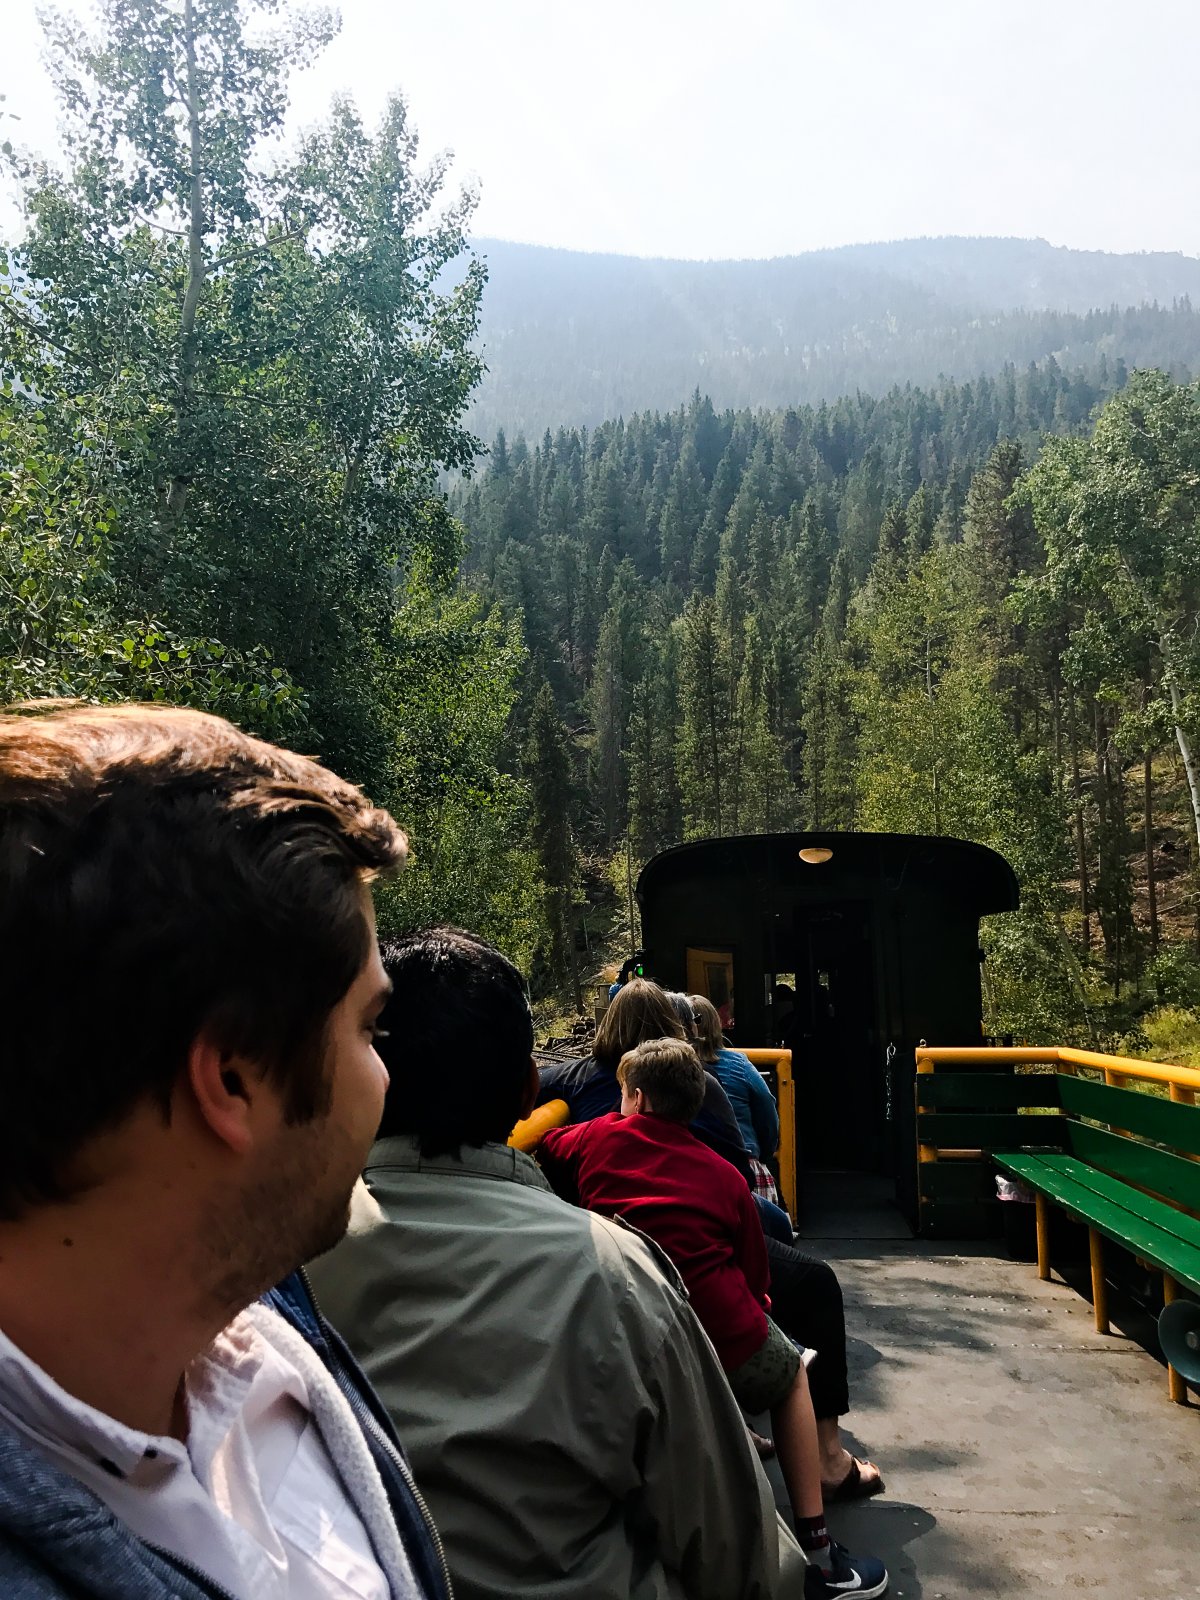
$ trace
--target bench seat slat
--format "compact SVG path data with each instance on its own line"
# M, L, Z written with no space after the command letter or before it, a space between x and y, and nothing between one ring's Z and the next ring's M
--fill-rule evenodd
M1016 1152L995 1155L994 1160L1001 1166L1080 1217L1109 1238L1151 1261L1180 1281L1200 1293L1200 1223L1069 1156L1041 1155Z
M1200 1208L1200 1168L1188 1158L1109 1130L1074 1122L1070 1126L1070 1146L1072 1154L1084 1163L1134 1187L1179 1203L1191 1209Z
M1143 1222L1179 1240L1182 1244L1200 1251L1200 1220L1180 1211L1073 1156L1050 1153L1021 1153L994 1157L996 1161L1016 1170L1015 1164L1028 1161L1040 1164L1041 1177L1051 1174L1092 1194L1100 1201L1128 1212L1135 1221Z
M1097 1168L1086 1161L1070 1156L1058 1157L1050 1154L1042 1156L1043 1161L1052 1166L1061 1163L1060 1170L1073 1181L1097 1195L1100 1199L1109 1201L1129 1211L1135 1218L1142 1219L1180 1240L1183 1244L1200 1251L1200 1219L1191 1216Z

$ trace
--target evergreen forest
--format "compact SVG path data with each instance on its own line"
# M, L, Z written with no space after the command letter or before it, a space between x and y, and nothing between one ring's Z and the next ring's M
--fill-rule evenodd
M412 833L414 865L379 897L384 929L447 919L487 933L526 967L547 1020L586 1008L608 962L638 939L629 889L642 861L683 838L795 828L912 831L976 839L1005 853L1022 881L1023 909L985 927L987 1029L1036 1042L1094 1042L1200 1064L1200 390L1189 378L1200 346L1189 301L1153 304L1159 281L1116 308L971 312L954 365L909 359L923 339L918 318L890 346L894 368L826 365L819 389L773 345L770 396L743 399L685 365L655 369L663 396L584 413L552 386L481 441L471 406L505 353L488 324L488 264L470 242L473 201L440 158L426 160L401 97L369 124L347 98L296 142L283 137L291 81L334 37L337 18L243 0L103 1L99 36L58 15L45 19L64 132L60 163L23 150L0 105L0 153L24 221L0 253L0 698L9 703L56 696L194 704L321 757L390 808ZM650 356L636 339L596 357L616 371Z
M1200 392L1153 370L1127 375L1120 364L1067 374L1052 361L970 383L770 412L718 412L700 392L674 411L512 441L497 435L482 473L452 501L468 529L467 583L522 622L538 740L525 756L531 773L565 744L557 806L585 846L611 861L613 879L680 839L787 829L863 829L949 835L989 844L1012 861L1022 885L1023 910L986 928L985 991L992 1033L1190 1051L1196 1047L1198 912L1200 617Z

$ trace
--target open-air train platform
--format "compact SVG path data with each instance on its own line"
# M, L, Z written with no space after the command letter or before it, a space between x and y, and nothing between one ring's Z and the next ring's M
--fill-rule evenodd
M1008 1260L1001 1244L916 1240L887 1206L849 1208L849 1184L835 1184L828 1208L810 1207L799 1244L835 1264L846 1298L853 1412L845 1419L847 1439L879 1464L888 1484L884 1496L829 1514L836 1538L886 1560L898 1600L961 1600L968 1596L1003 1596L1010 1600L1086 1595L1098 1600L1151 1600L1200 1594L1200 1404L1174 1405L1167 1399L1163 1366L1137 1340L1154 1347L1152 1324L1114 1299L1112 1334L1096 1334L1088 1299L1061 1278L1040 1282L1033 1264Z

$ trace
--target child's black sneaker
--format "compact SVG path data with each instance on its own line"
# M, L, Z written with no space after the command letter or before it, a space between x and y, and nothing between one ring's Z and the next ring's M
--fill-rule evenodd
M810 1564L805 1575L805 1600L835 1600L835 1597L852 1596L857 1600L870 1600L884 1594L888 1587L889 1579L887 1571L882 1562L869 1556L853 1556L841 1545L831 1540L829 1555L832 1563L830 1572L815 1564Z

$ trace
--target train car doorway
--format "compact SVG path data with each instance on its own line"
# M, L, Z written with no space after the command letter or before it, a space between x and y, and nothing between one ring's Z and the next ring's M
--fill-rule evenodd
M798 1103L806 1108L797 1130L802 1164L806 1170L826 1168L872 1172L888 1170L892 1161L886 1134L887 1087L884 1055L878 1022L877 965L871 903L859 899L798 907L794 914L792 957L787 965L795 974L795 1009L789 1030Z

